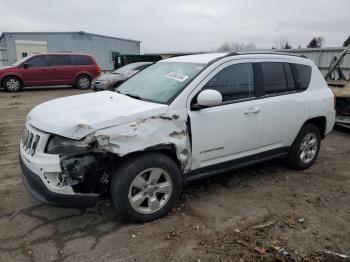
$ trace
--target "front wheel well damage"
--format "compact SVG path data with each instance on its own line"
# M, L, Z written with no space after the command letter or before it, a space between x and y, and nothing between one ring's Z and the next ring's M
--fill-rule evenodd
M75 155L68 155L60 156L60 166L62 171L59 175L59 181L58 186L71 186L74 192L79 193L96 193L102 195L107 195L110 181L115 169L121 159L113 154L101 152L90 152L85 154Z
M168 144L170 145L160 145L148 148L144 150L130 153L122 157L116 154L107 152L97 152L93 151L88 153L77 155L68 155L60 156L60 165L62 172L59 176L59 181L58 186L71 186L76 193L97 193L101 195L108 195L111 181L114 173L120 163L132 157L135 157L149 153L161 153L171 158L181 171L181 165L176 153L176 149L174 145Z
M120 161L123 161L123 159L149 153L153 153L156 152L161 153L167 156L172 159L179 168L180 170L182 169L181 166L180 162L177 156L175 145L171 144L165 144L163 145L159 145L150 147L143 150L130 153L120 158Z

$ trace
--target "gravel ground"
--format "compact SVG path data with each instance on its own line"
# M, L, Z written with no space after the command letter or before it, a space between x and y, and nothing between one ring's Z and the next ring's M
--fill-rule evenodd
M0 254L0 261L168 261L286 261L303 260L320 261L328 259L339 261L347 260L332 252L350 256L350 132L344 129L336 129L324 140L318 160L312 168L304 171L289 170L281 161L274 161L194 183L185 188L181 200L169 215L159 220L144 224L127 224L119 218L109 200L101 200L96 207L84 210L56 208L42 204L34 200L25 190L21 181L18 160L18 145L26 115L33 106L51 99L86 92L67 88L29 89L16 94L0 91Z

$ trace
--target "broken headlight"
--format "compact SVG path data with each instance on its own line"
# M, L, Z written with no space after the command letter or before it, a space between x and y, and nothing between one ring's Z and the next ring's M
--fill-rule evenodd
M51 154L60 154L64 155L77 154L82 154L87 152L90 148L88 144L81 140L79 141L59 136L52 136L49 140L49 141L46 148L46 153Z

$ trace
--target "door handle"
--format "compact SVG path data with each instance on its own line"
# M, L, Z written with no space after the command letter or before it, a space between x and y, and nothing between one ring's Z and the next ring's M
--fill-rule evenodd
M246 114L255 113L259 113L261 109L257 107L251 107L247 108L244 112Z

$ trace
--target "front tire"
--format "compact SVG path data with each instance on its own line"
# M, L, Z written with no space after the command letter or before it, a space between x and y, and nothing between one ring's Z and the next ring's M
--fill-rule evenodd
M5 78L5 80L3 82L3 87L4 87L6 91L11 92L17 92L24 86L19 78L10 76L10 77Z
M75 88L82 89L87 89L91 87L91 78L89 76L85 75L80 75L76 80L75 86L77 87Z
M172 159L165 155L160 153L145 153L145 154L132 157L124 160L116 171L111 183L111 197L115 206L122 216L124 218L131 221L140 222L145 222L159 218L163 216L169 212L181 194L182 186L182 177L179 168Z
M289 156L287 160L289 165L289 166L295 169L301 170L309 168L316 160L320 150L321 140L320 131L316 126L309 124L305 124L300 131L293 144Z

